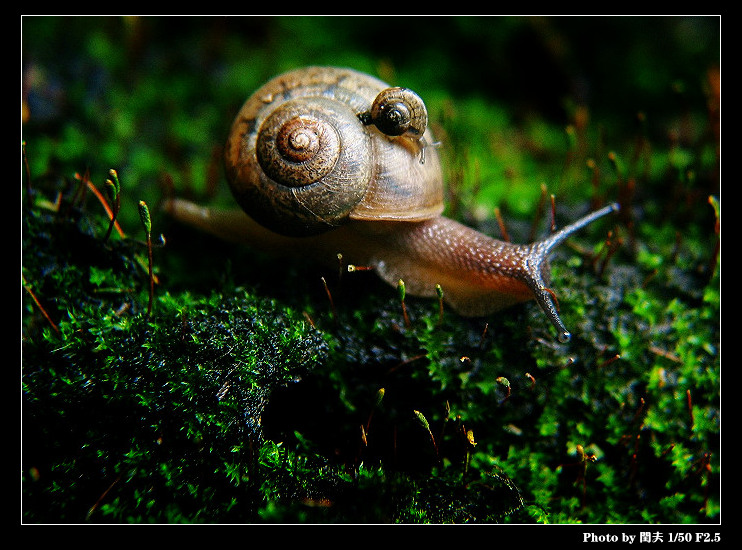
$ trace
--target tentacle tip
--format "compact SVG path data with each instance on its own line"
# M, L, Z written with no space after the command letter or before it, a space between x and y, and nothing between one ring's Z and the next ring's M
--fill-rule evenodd
M556 297L552 290L537 282L536 288L534 289L535 299L557 332L557 338L561 343L565 343L569 342L571 338L571 334L567 329L560 317L558 313L558 309L556 303Z

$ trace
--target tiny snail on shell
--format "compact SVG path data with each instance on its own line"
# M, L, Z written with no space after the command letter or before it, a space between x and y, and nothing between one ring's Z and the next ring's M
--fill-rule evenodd
M427 144L424 140L424 134L427 128L427 110L423 101L415 92L409 89L400 87L389 87L381 91L375 98L369 111L359 114L360 119L365 125L373 124L385 135L394 137L404 136L421 142L422 147L421 151L420 162L424 162L424 154Z
M436 297L438 284L443 288L446 302L464 316L482 316L534 298L557 330L559 341L569 341L570 334L559 317L553 292L546 285L549 275L548 255L569 236L595 220L618 209L618 204L607 205L537 242L521 245L494 239L443 216L443 180L439 157L428 125L424 102L411 90L391 87L376 78L346 68L308 67L281 74L264 85L247 100L235 118L225 149L226 175L240 210L209 209L181 199L169 199L166 209L177 218L226 239L247 244L277 254L307 258L336 266L339 252L347 263L372 267L381 278L393 286L404 279L407 294Z

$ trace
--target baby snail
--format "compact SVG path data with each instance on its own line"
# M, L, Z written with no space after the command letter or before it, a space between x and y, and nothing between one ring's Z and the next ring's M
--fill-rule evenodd
M350 265L368 266L393 287L402 279L409 295L435 297L440 284L447 304L463 316L481 316L534 298L556 329L560 341L567 342L571 336L559 317L553 291L546 286L549 276L548 254L573 233L604 215L619 209L615 203L600 209L535 243L520 245L494 239L441 215L444 208L442 170L422 99L410 90L392 87L371 76L345 68L307 67L284 73L267 82L246 101L235 118L225 148L226 177L240 209L227 210L203 207L174 197L168 201L167 209L175 218L208 231L220 237L275 254L323 262L336 267L339 255Z

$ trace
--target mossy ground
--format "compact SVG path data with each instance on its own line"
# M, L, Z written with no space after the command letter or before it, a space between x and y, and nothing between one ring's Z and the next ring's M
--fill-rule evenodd
M447 38L402 45L374 19L358 18L144 18L23 18L25 168L22 191L22 519L28 523L132 522L555 523L717 523L720 515L720 309L718 112L715 107L719 44L718 19L642 18L614 19L432 18L416 22L427 35ZM406 299L410 324L405 323L397 292L367 273L346 274L272 260L175 224L156 209L160 197L172 184L178 194L216 203L229 201L215 154L241 101L264 80L285 68L312 63L352 66L419 90L426 101L446 165L450 215L499 236L492 209L499 206L514 240L528 240L533 219L546 220L549 208L539 211L543 183L555 197L560 225L607 199L622 202L622 214L589 227L555 255L552 272L563 318L575 337L561 345L536 305L527 304L484 319L462 319L432 300ZM121 234L105 238L109 220L83 175L99 190L114 167L122 183ZM137 206L142 199L151 206L155 287L149 314L148 254ZM622 46L620 53L595 38L611 32Z

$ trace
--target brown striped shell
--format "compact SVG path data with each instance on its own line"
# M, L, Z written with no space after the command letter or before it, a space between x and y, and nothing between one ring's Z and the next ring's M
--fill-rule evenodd
M284 235L307 235L319 233L354 219L371 220L420 221L439 215L443 209L443 186L440 162L426 123L427 113L421 99L409 90L391 87L380 80L353 70L327 67L307 67L279 75L257 90L245 103L236 117L226 144L225 159L227 177L236 200L247 213L266 228ZM405 94L411 94L411 103L404 104ZM386 108L392 100L402 106ZM392 115L377 115L379 110Z

